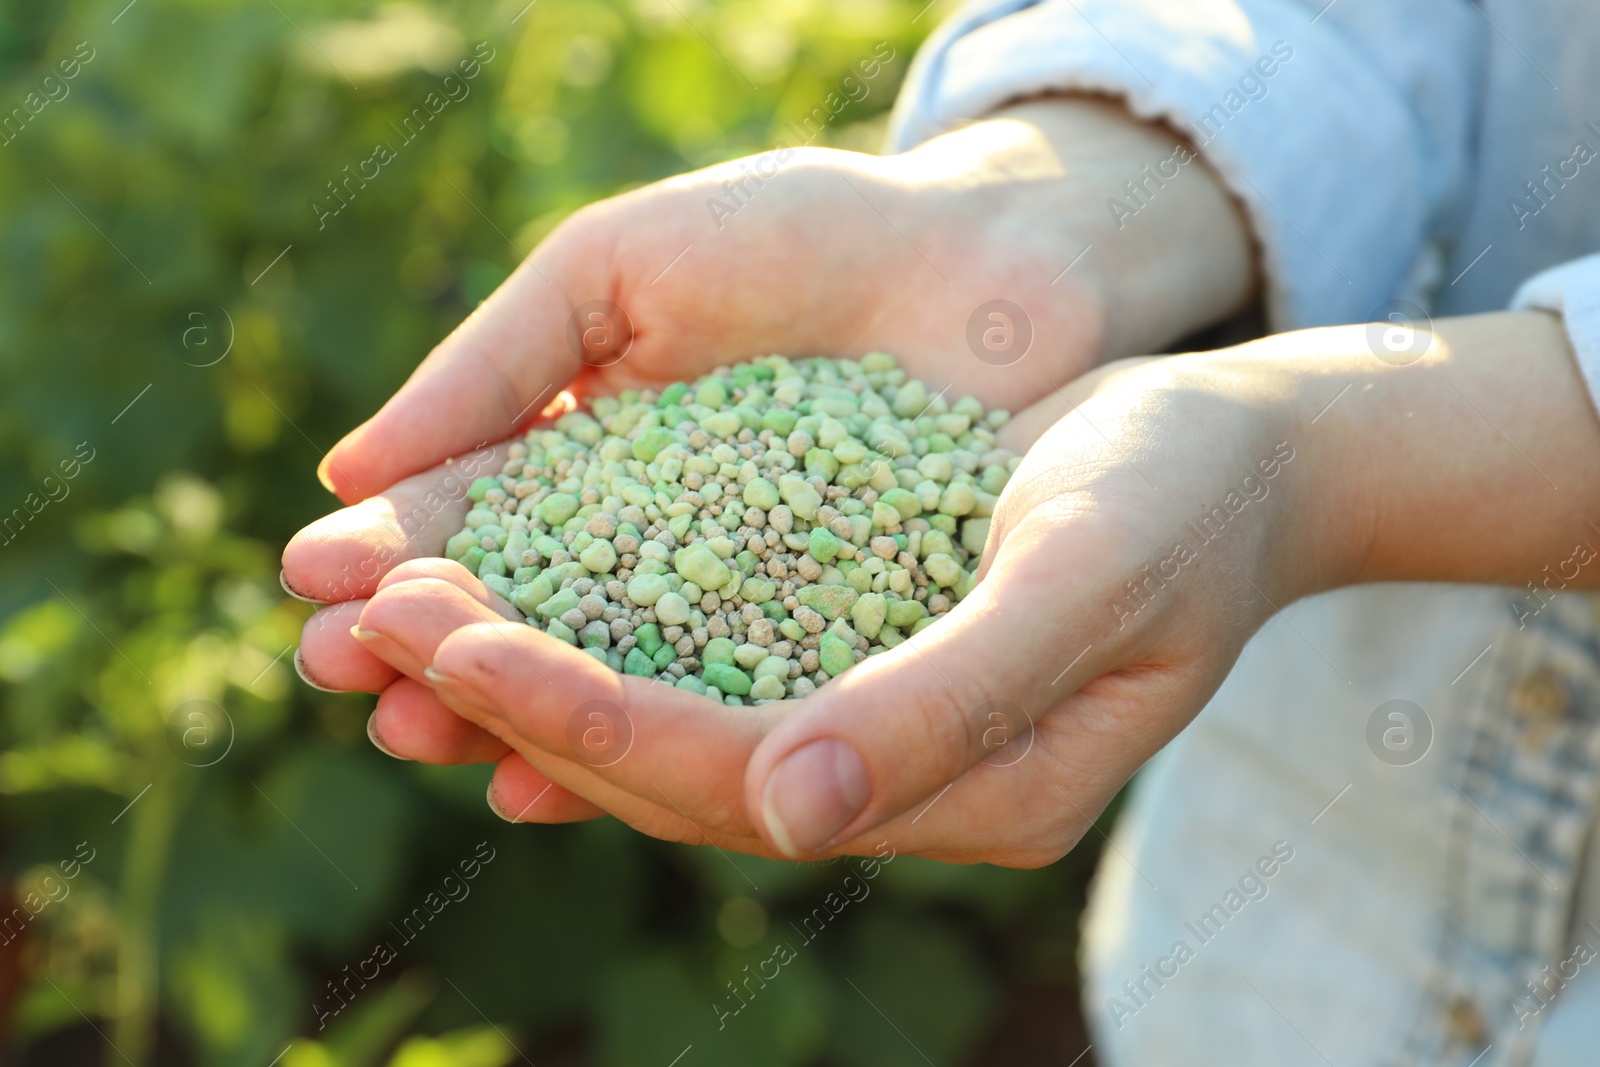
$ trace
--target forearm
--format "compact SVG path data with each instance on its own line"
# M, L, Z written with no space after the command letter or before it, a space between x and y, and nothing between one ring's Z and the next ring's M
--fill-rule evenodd
M1368 348L1371 326L1351 326L1281 335L1247 347L1290 377L1278 393L1290 442L1307 457L1302 532L1319 564L1306 578L1314 587L1373 581L1452 581L1522 586L1556 575L1551 587L1600 588L1600 422L1559 320L1543 313L1501 313L1436 321L1415 362L1396 367L1374 357Z
M1044 239L1058 243L1060 266L1098 277L1103 320L1099 327L1102 360L1164 350L1183 337L1244 308L1257 292L1255 254L1245 217L1213 171L1181 136L1162 126L1137 120L1119 103L1094 96L1060 96L1025 101L1004 107L978 122L933 139L896 158L923 179L935 174L963 197L976 199L987 218L992 246L999 251ZM1142 195L1129 197L1130 181ZM1133 215L1124 206L1139 204Z

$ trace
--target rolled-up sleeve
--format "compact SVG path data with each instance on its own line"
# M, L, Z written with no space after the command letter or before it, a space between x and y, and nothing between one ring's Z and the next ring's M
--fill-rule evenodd
M901 150L1018 99L1046 93L1080 91L1121 97L1140 118L1166 122L1186 135L1245 207L1261 249L1270 326L1281 329L1366 320L1383 301L1425 286L1426 265L1439 260L1434 242L1464 207L1484 27L1465 0L1313 0L985 0L962 9L934 34L917 57L896 108L890 148Z
M1600 410L1600 254L1577 259L1542 272L1527 280L1513 296L1512 310L1541 310L1556 313L1562 317L1591 397Z

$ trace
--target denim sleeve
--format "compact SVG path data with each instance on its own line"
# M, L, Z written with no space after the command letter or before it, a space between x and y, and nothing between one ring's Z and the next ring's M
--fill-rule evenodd
M1015 100L1049 92L1079 91L1120 97L1141 118L1165 122L1186 135L1244 206L1262 253L1269 323L1274 330L1367 320L1385 299L1426 288L1428 265L1440 262L1435 240L1465 208L1472 137L1485 43L1482 21L1465 0L980 0L961 9L931 37L916 59L896 107L889 147L899 151ZM1137 225L1140 206L1161 193L1163 174L1183 175L1176 156L1152 160L1108 199L1107 213L1122 226Z

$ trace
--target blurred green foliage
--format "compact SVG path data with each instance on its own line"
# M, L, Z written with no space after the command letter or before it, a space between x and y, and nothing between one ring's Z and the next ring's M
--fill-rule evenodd
M1085 856L1036 873L949 868L902 858L724 1028L713 1006L840 882L844 868L772 863L648 841L609 821L552 829L510 828L487 812L484 768L433 769L384 759L363 736L369 698L319 694L297 683L289 661L308 610L280 595L276 555L290 533L332 505L312 476L320 451L372 410L553 224L583 203L678 171L770 147L883 40L899 57L826 130L825 142L872 150L917 40L938 18L910 0L450 0L382 6L350 0L97 0L0 7L0 249L0 702L0 872L19 901L48 901L0 951L14 1063L184 1064L304 1067L497 1067L508 1062L631 1064L735 1064L885 1065L968 1061L1006 1028L1012 989L1042 985L1069 992ZM397 928L481 842L496 858L409 943ZM408 141L395 128L476 48L482 68ZM329 186L382 140L396 155L331 218ZM320 1029L332 990L387 939L396 957ZM81 842L94 859L64 874Z

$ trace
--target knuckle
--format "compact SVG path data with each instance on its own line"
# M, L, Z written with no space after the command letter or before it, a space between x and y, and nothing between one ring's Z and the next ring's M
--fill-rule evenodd
M943 780L952 780L966 770L978 758L981 745L981 729L967 709L966 703L948 688L925 690L913 705L923 762Z

